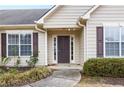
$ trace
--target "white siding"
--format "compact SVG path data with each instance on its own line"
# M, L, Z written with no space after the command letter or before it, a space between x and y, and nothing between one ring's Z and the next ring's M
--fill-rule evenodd
M91 14L91 18L87 21L87 30L86 34L87 32L86 41L85 41L87 44L87 52L86 50L87 54L87 58L85 59L91 58L95 58L96 56L96 27L99 26L103 26L104 23L119 23L117 24L122 23L124 23L124 6L116 6L106 5L104 6L105 5L101 6L97 9Z
M92 6L75 6L67 5L69 6L64 5L66 6L60 6L58 9L45 19L44 26L44 28L68 28L73 27L71 28L77 27L75 28L79 27L77 24L78 19L80 16L85 14Z
M38 34L39 38L38 39L39 43L38 41L39 45L38 48L39 46L39 61L37 65L45 65L45 57L46 59L45 55L45 51L46 53L45 48L45 33L41 32L39 32Z
M80 54L80 63L83 63L84 59L84 31L81 31L80 35L79 39L80 37L80 50L79 48Z

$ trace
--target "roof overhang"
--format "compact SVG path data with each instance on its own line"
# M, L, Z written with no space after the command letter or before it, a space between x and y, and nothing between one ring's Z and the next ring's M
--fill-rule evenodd
M15 24L11 25L0 25L0 30L7 30L20 29L35 29L35 25L37 24L18 24L14 25Z
M60 6L61 5L57 5L55 6L49 11L41 18L37 21L34 22L37 24L43 24L44 23L44 19L48 16Z
M85 20L89 19L91 17L91 13L95 11L100 5L94 5L93 7L82 16L79 18L81 18Z

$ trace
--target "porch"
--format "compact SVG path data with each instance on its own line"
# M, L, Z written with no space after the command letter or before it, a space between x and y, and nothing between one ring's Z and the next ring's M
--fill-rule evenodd
M67 29L65 28L61 29L63 28L59 28L57 29L47 29L47 47L48 45L47 49L48 65L57 64L82 64L84 60L84 33L83 29L79 28L75 29L77 28L71 28Z

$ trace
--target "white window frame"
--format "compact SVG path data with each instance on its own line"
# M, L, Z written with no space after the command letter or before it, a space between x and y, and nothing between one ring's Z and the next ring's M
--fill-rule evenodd
M6 42L7 42L6 47L6 51L7 57L13 57L15 56L9 56L8 53L8 44L9 46L8 41L8 35L11 34L11 35L15 34L19 35L19 45L18 43L19 47L19 54L20 55L14 57L18 57L18 56L21 57L29 57L33 55L33 33L28 31L22 32L24 31L19 31L15 32L11 31L7 31L6 35L7 33ZM21 55L21 50L20 45L30 45L28 44L20 44L20 35L22 34L30 34L31 36L31 45L30 43L31 47L31 55L30 56L26 55L28 56L25 55L23 55L25 56ZM10 45L12 45L11 43ZM14 45L16 45L15 43Z
M119 42L119 56L106 56L106 50L105 43L106 45L105 36L105 25L103 28L103 46L104 50L103 48L104 52L103 53L105 58L110 58L108 57L113 58L120 58L124 57L124 54L123 57L121 53L122 53L121 49L122 51L122 46L121 48L122 44L120 43L124 42L123 40L122 42L121 35L122 37L121 31L122 33L122 27L124 27L124 26L122 26L118 25L119 29L119 41L107 41L108 42L117 42L118 43ZM111 25L113 26L110 25L109 27L117 27L117 25Z

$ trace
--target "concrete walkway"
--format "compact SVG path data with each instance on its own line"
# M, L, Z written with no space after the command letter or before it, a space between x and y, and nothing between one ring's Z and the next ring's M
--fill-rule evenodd
M78 69L64 69L66 70L61 69L61 70L54 71L52 75L51 76L46 78L47 79L43 79L32 84L24 86L25 87L70 87L74 86L80 81L81 77L80 70Z

